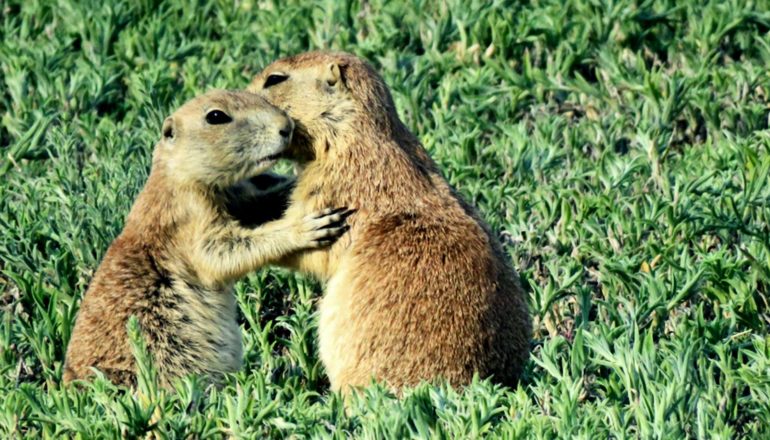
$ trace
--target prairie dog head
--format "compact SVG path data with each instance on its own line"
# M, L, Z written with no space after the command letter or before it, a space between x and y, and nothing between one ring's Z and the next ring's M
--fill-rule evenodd
M168 164L171 174L181 179L210 187L224 188L269 169L286 149L291 141L294 123L283 111L271 105L264 99L252 93L241 91L212 90L187 102L163 122L161 140L155 150L156 159L161 158Z
M381 77L368 63L349 53L316 51L302 54L278 60L267 67L253 79L247 90L265 97L269 102L286 111L297 125L291 148L293 158L299 161L321 159L330 153L330 149L345 142L334 142L352 130L359 131L369 128L388 135L396 124L400 124L390 92Z

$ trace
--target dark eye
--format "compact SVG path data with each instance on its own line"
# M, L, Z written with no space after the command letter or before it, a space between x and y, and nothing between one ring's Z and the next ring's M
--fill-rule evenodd
M263 86L263 88L267 88L283 82L288 79L288 75L280 74L272 74L267 77L267 78Z
M228 115L222 111L218 110L213 110L206 115L206 120L209 124L213 125L224 124L231 122L232 118Z

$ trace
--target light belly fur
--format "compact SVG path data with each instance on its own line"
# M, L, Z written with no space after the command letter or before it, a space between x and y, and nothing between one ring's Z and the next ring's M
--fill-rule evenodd
M237 306L232 287L216 291L183 292L190 299L182 308L185 315L190 318L190 323L181 328L184 337L197 341L202 341L201 351L188 359L190 371L233 372L238 371L242 365L242 341L240 328L237 323Z
M345 265L341 265L339 270L329 281L319 307L319 322L318 328L320 357L325 367L333 390L339 389L340 378L345 374L346 367L355 366L358 357L355 339L358 330L352 327L361 320L353 316L351 291L347 285L349 279Z

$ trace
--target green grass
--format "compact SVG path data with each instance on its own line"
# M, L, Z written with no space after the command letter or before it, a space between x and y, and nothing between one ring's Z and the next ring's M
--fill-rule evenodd
M0 2L0 320L0 437L135 437L151 431L173 438L261 437L402 437L655 438L770 437L770 135L768 128L770 89L770 5L767 1L633 0L432 1L306 2L240 1L228 2L137 1L111 5L99 2L8 0ZM534 326L531 358L519 388L503 389L481 380L462 390L422 385L397 398L375 384L349 405L330 392L316 352L314 308L322 287L305 277L280 270L262 270L236 286L242 313L245 368L218 391L193 378L183 380L172 394L158 390L144 361L140 384L144 398L100 380L79 391L60 386L63 356L82 294L145 179L162 120L175 106L212 87L244 88L253 74L277 57L313 48L348 49L377 65L393 91L402 119L418 134L449 180L478 208L501 237L528 290ZM156 407L163 415L156 426L150 422Z

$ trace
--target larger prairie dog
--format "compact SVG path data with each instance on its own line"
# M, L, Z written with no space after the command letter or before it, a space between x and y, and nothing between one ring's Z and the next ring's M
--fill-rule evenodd
M285 265L314 274L328 283L319 308L319 351L334 390L367 385L373 377L395 388L441 378L455 385L468 384L475 373L504 384L515 384L528 357L531 326L525 294L498 240L478 214L448 184L418 140L399 119L390 92L378 73L363 60L346 53L311 52L279 60L265 68L247 88L288 112L297 125L290 149L301 170L286 214L297 216L331 205L355 206L359 212L350 220L351 230L330 248L296 253L281 261Z
M324 246L345 230L341 223L346 213L337 210L270 221L254 229L245 229L225 211L233 194L248 192L234 189L247 184L243 181L271 167L289 144L293 126L286 114L252 93L219 90L209 92L186 103L164 122L161 139L155 147L150 175L128 216L123 230L109 248L84 297L66 354L64 381L89 377L94 366L114 382L129 385L135 381L135 363L126 334L126 322L131 315L136 315L148 348L157 366L161 383L167 386L172 379L190 373L204 374L216 380L223 373L239 370L242 360L241 333L236 321L236 305L232 287L235 281L249 272L292 252ZM260 209L258 198L253 209Z

